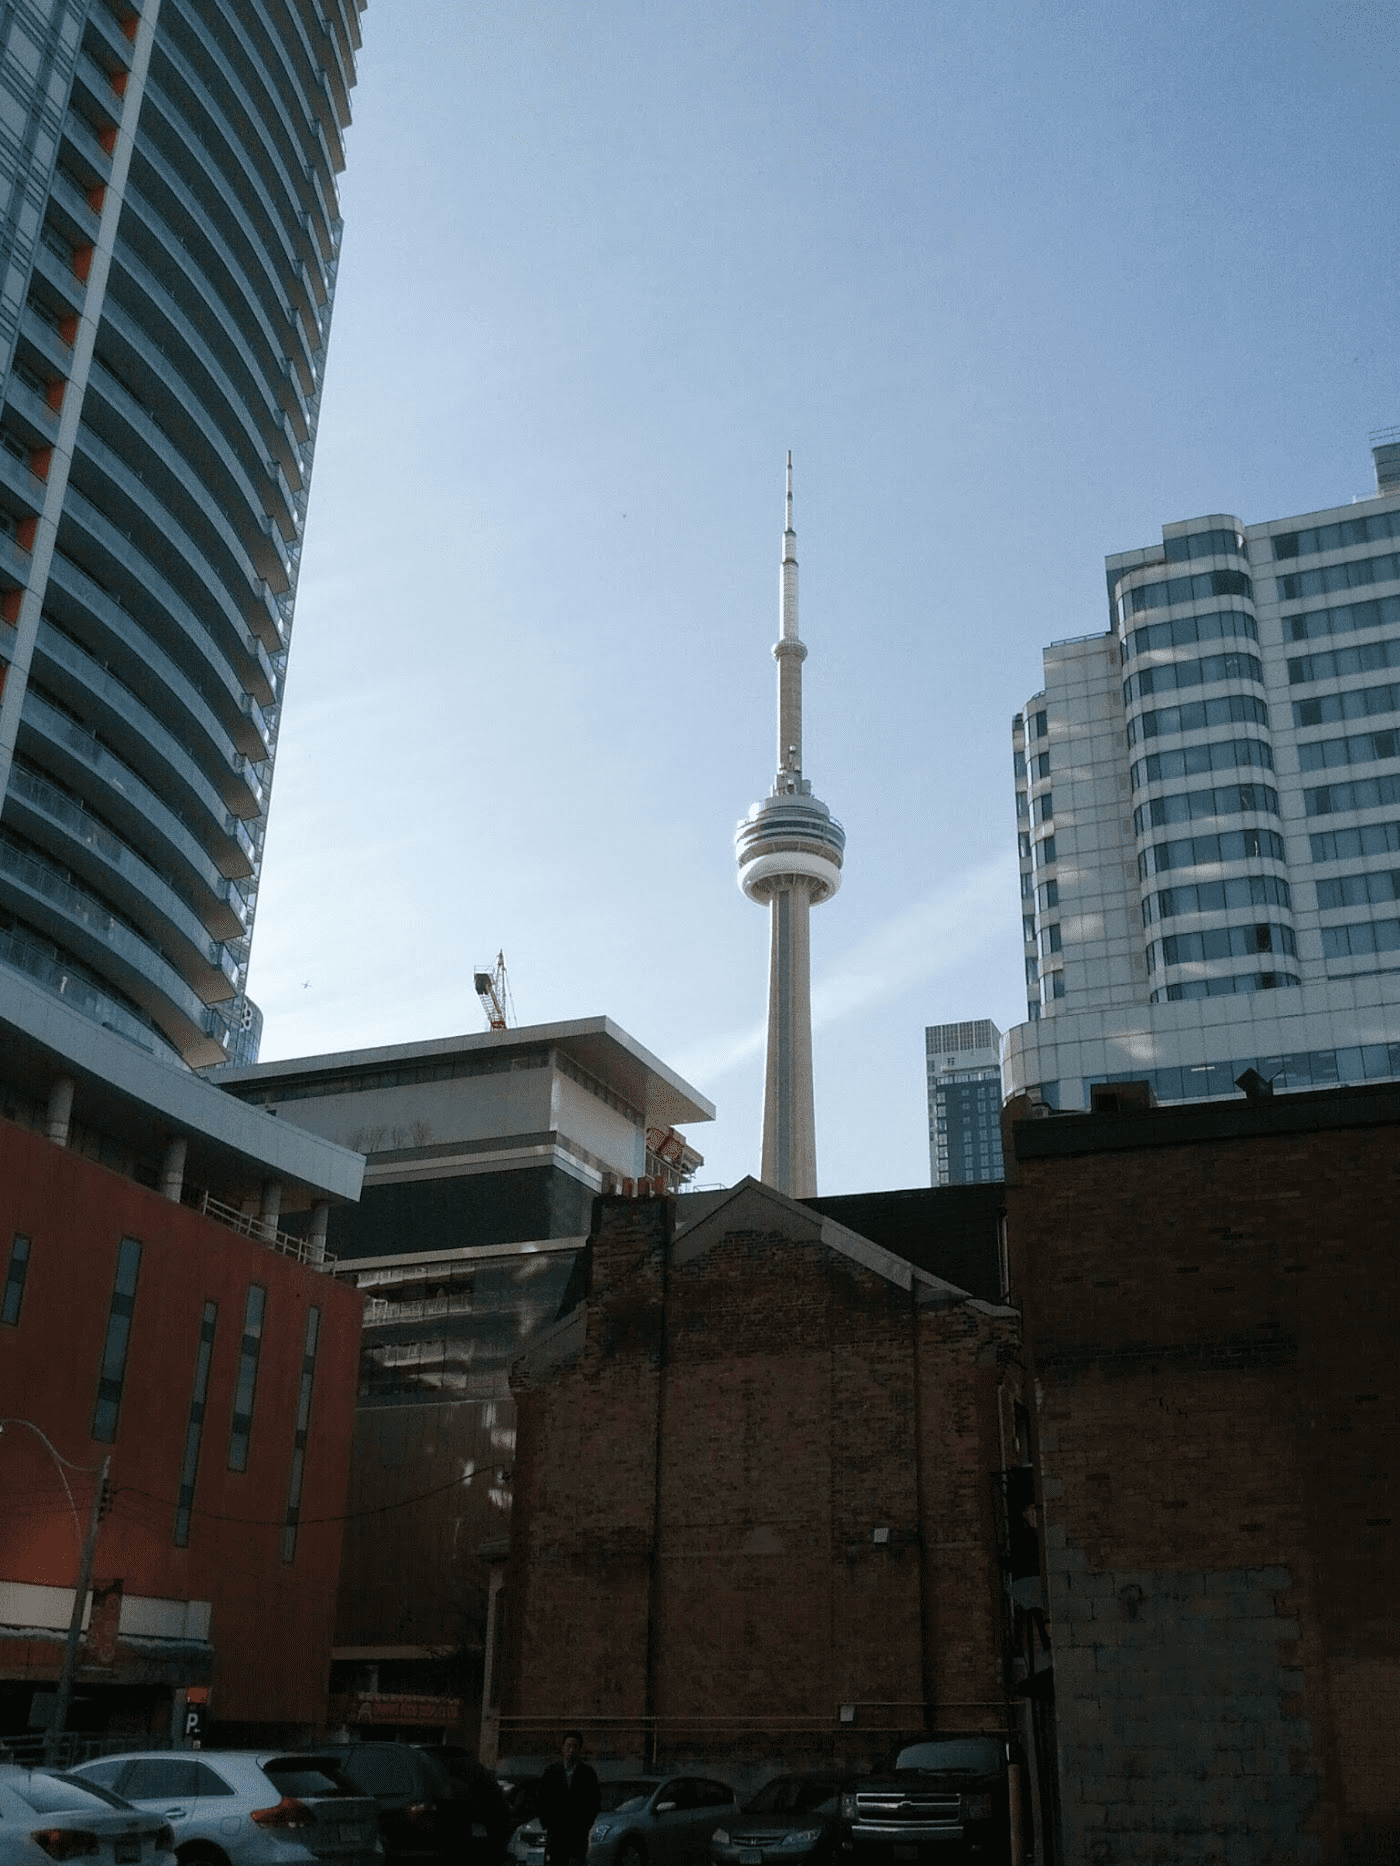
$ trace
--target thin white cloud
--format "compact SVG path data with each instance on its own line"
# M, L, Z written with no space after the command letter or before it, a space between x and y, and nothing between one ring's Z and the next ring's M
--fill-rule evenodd
M848 951L812 985L813 1030L824 1029L897 994L918 980L933 978L970 960L985 943L988 925L1004 919L1015 896L1017 862L1014 849L955 879L951 885L915 902Z
M812 1015L814 1032L835 1025L902 991L917 981L935 978L973 959L985 942L987 925L1005 915L1016 891L1016 858L1012 850L961 876L950 885L910 904L905 910L858 942L813 982ZM759 1022L747 1029L715 1034L678 1056L674 1065L687 1080L710 1084L764 1052L767 1022Z

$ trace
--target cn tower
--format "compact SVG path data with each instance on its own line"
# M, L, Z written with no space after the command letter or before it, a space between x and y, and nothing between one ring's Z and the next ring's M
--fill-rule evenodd
M795 1199L816 1196L817 1186L810 1004L810 907L834 896L840 884L846 833L816 797L802 771L802 664L808 652L798 635L798 571L793 523L792 456L787 454L786 515L780 574L780 635L772 651L778 663L778 767L769 797L752 806L735 835L740 887L749 898L769 906L771 941L761 1179Z

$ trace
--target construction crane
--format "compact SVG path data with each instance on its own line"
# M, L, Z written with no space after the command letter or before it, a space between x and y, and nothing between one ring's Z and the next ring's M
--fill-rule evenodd
M499 950L494 971L477 970L474 974L474 986L488 1019L490 1030L506 1030L515 1020L514 1006L508 983L503 952Z

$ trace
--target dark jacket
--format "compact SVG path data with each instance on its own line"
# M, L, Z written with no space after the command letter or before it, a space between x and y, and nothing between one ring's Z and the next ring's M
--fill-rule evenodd
M548 1859L552 1866L561 1866L568 1860L585 1858L589 1832L600 1808L600 1792L596 1772L582 1760L575 1764L571 1782L562 1762L555 1762L546 1769L539 1783L537 1812L546 1833Z

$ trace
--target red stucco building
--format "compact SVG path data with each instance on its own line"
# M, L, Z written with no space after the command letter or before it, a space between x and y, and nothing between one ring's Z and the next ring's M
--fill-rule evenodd
M91 1619L82 1647L69 1729L167 1735L182 1728L186 1694L207 1694L208 1728L224 1740L282 1740L323 1720L346 1497L362 1300L267 1217L270 1176L281 1206L326 1188L350 1157L246 1110L198 1078L161 1067L151 1083L122 1082L130 1045L113 1050L106 1075L76 1066L40 1099L54 1054L12 1027L0 1058L0 1649L0 1736L42 1730L51 1710L98 1473L110 1455L111 1504L97 1530Z

